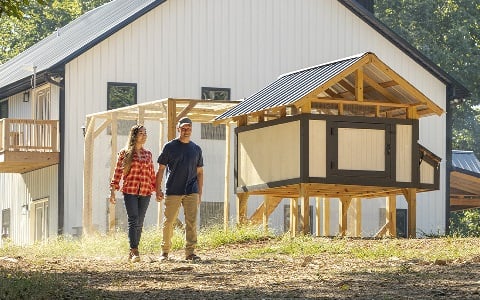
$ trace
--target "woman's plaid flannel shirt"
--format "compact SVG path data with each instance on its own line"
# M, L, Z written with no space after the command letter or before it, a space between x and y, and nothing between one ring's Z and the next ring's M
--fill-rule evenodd
M110 184L116 190L120 190L120 179L123 179L123 185L121 191L126 194L129 194L145 196L151 195L155 190L155 185L156 179L151 152L142 148L140 151L140 155L134 154L130 170L128 174L124 175L123 172L123 160L125 156L125 150L120 151L118 158L113 178Z

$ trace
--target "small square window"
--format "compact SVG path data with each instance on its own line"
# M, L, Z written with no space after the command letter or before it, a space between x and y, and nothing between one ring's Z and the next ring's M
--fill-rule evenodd
M201 123L201 139L221 140L225 140L225 125L221 124L221 125L214 126L213 124L207 123ZM201 92L203 100L224 100L226 101L230 100L230 88L202 87Z
M107 109L110 110L137 104L137 83L125 83L107 82ZM118 120L117 126L118 130L118 135L128 135L131 127L138 122L135 120ZM111 134L111 126L107 130L107 134Z

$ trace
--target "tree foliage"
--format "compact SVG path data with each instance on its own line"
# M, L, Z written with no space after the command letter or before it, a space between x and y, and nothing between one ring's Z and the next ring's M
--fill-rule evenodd
M3 63L19 54L37 42L41 40L59 28L64 26L84 13L109 1L110 0L91 0L87 1L77 0L51 0L45 1L31 2L28 7L21 7L22 11L21 17L11 16L3 16L0 23L0 64Z
M23 9L28 6L30 3L35 1L23 0L0 0L0 18L2 18L6 16L14 17L20 19L23 17ZM46 0L36 0L37 3L41 5L46 5Z
M452 149L471 150L480 158L480 17L480 5L479 1L463 0L376 0L375 11L378 18L471 91L471 96L463 101L452 101ZM480 236L480 209L455 212L451 213L450 226L452 234L462 236Z

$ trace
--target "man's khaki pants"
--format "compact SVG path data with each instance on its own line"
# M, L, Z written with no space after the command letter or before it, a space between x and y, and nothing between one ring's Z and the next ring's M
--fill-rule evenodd
M186 256L194 253L194 250L197 243L197 229L198 195L199 194L195 193L194 194L184 195L167 195L165 199L165 205L163 226L163 230L162 253L169 253L171 246L171 242L173 235L173 227L177 219L181 205L183 206L185 219L185 242L186 240L185 252Z

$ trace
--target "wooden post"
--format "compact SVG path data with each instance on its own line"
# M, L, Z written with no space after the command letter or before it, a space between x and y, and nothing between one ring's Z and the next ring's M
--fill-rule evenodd
M301 210L301 214L302 234L306 234L310 233L310 214L309 197L306 191L305 185L304 184L300 184L300 191L299 195L300 195L299 199L301 204L302 204Z
M323 198L323 207L322 216L323 228L322 235L325 236L330 236L330 199L328 198Z
M94 140L93 135L95 124L95 117L88 117L86 123L86 132L85 136L84 153L84 190L83 213L83 234L91 234L93 230L92 229L92 189L93 177L92 179L93 171L93 162Z
M298 199L296 198L290 198L290 235L291 237L295 237L297 233L298 221L298 217L297 219L298 213Z
M416 189L414 188L408 188L402 190L407 201L408 207L408 219L407 223L408 231L408 238L416 238Z
M354 236L357 237L361 237L362 225L362 213L361 198L353 198L354 208Z
M262 218L263 228L266 233L268 230L268 218L269 216L268 212L269 204L271 197L270 195L264 195L263 208L263 214Z
M224 229L225 233L228 230L229 222L230 203L229 199L230 181L230 147L231 137L230 130L231 130L229 121L227 122L225 128L226 137L225 140L225 166L224 173L225 171L224 180Z
M118 141L117 140L118 134L118 130L117 115L113 113L111 123L111 149L110 172L110 179L112 178L116 166ZM115 219L116 215L115 211L116 205L111 203L107 199L109 207L108 212L109 222L108 220L109 227L108 229L110 233L116 232L115 231L116 224Z
M351 198L343 197L341 199L340 197L339 216L339 224L340 222L339 228L339 232L340 236L344 237L345 236L347 232L347 228L348 224L347 223L348 209L350 205L351 201Z
M163 207L164 201L159 201L161 202L157 202L157 229L161 229L162 228L163 218ZM164 144L166 143L165 138L164 130L165 126L165 122L161 121L159 125L159 134L160 132L159 139L159 154L162 150Z
M176 110L176 101L173 99L168 98L167 102L167 106L168 112L167 111L168 119L167 117L168 125L167 133L168 131L167 137L167 141L169 141L175 138L176 136L176 125L177 121Z
M396 230L396 197L395 195L391 195L386 197L386 223L388 224L388 228L389 236L393 238L397 237Z
M247 217L247 207L248 197L249 197L248 193L238 193L236 194L237 208L237 224L239 225L243 225L246 223Z
M319 197L315 197L315 219L316 229L315 227L316 237L322 236L321 235L320 231L321 229L321 220L320 216L321 212L321 203L323 198Z

